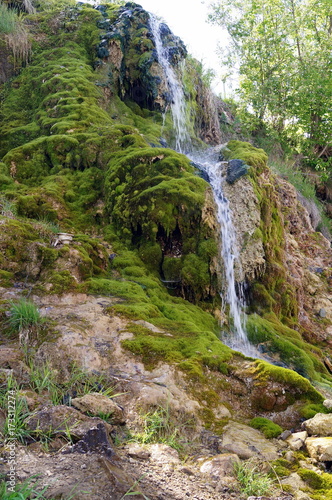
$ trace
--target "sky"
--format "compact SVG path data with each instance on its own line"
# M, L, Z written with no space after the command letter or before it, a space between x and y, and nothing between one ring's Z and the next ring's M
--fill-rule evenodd
M226 36L221 27L213 26L207 23L209 0L134 0L146 10L161 17L170 28L175 35L180 37L186 45L188 52L202 63L205 69L213 69L217 76L212 83L211 88L218 94L223 94L224 90L221 81L225 69L222 68L221 63L217 54L217 44L224 45L228 42Z

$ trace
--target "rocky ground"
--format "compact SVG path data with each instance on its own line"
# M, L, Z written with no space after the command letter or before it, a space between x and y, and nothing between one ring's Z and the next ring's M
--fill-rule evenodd
M62 296L33 297L43 315L56 324L56 331L34 350L33 365L28 366L26 357L17 340L8 341L0 347L0 372L3 382L11 372L21 384L20 395L27 403L30 415L24 420L25 443L16 445L17 477L20 482L38 474L38 487L47 486L46 498L66 499L73 493L76 498L94 500L120 500L131 493L132 498L167 499L228 499L251 498L241 492L241 487L234 474L234 463L253 463L261 471L271 474L271 463L278 472L274 487L267 496L252 497L306 500L312 498L305 473L298 474L298 469L311 471L321 477L332 459L331 442L332 414L319 415L300 426L296 405L274 415L286 430L280 439L267 439L262 432L247 425L254 412L252 404L258 391L278 394L278 386L274 383L264 389L256 385L250 360L234 359L234 366L227 375L213 373L224 384L217 403L196 398L201 386L196 382L196 393L191 380L173 366L162 362L149 372L135 356L121 348L121 341L133 335L126 330L127 320L107 314L107 307L116 299L75 294L66 294ZM83 397L73 390L63 391L57 405L53 404L50 385L42 390L31 389L31 372L45 365L62 384L68 377L73 362L89 373L92 379L95 373L107 372L114 397L103 394L98 386L89 389ZM5 474L8 469L8 449L3 441L1 449L1 468ZM2 289L3 299L16 298L21 294L21 287ZM211 408L215 421L207 431L201 417ZM1 411L0 426L4 432L5 413ZM153 325L143 321L144 327L154 329ZM283 469L277 469L281 458Z

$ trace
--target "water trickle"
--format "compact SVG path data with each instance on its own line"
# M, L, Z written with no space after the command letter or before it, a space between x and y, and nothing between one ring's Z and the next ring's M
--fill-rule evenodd
M239 260L235 230L232 221L232 216L228 200L223 193L222 186L225 177L222 170L222 163L218 161L218 153L212 147L208 152L198 153L190 153L189 158L201 165L203 170L209 178L217 208L217 216L221 231L220 238L221 258L224 264L226 288L224 298L229 308L229 313L232 323L231 329L232 335L223 336L223 342L232 348L239 351L248 356L260 357L256 348L249 343L245 329L244 299L243 288L239 284L237 294L234 267ZM154 37L159 64L162 66L171 96L171 109L176 138L175 149L181 153L192 151L191 142L186 123L186 105L182 86L179 82L175 72L168 59L168 49L163 45L160 28L161 22L150 13L150 27Z
M175 71L169 61L169 49L163 45L163 42L161 36L161 22L152 14L150 14L150 26L154 39L159 63L163 68L170 95L171 102L170 104L176 140L175 145L175 150L181 153L187 152L190 148L191 142L186 123L186 109L183 89L176 75Z

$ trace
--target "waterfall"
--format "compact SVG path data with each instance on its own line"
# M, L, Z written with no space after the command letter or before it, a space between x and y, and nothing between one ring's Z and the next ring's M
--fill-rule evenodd
M240 299L236 292L236 284L234 270L234 265L239 256L237 248L236 235L232 220L232 216L228 201L222 190L224 179L221 162L218 162L218 155L212 147L209 152L191 153L188 157L194 161L198 161L202 168L208 175L217 207L217 216L221 231L220 239L221 257L224 265L226 289L225 300L229 307L229 313L232 323L232 335L223 337L223 341L230 347L252 357L261 357L255 348L249 343L245 329L244 301L241 287L239 285ZM183 154L187 150L192 150L190 137L186 123L186 105L182 86L178 80L176 74L169 61L167 47L164 47L161 36L161 23L150 13L150 26L154 38L159 64L162 66L171 96L171 109L176 137L175 150Z
M171 110L175 132L176 141L175 144L175 150L181 153L185 153L190 147L191 140L186 123L186 110L184 94L182 86L179 81L174 70L169 61L169 52L168 47L163 45L161 34L161 22L152 14L150 14L150 26L154 38L159 65L163 68L170 95L171 103Z
M244 312L245 304L243 284L238 284L238 294L236 290L235 269L236 262L239 266L239 252L235 229L232 220L232 214L229 203L223 192L222 186L225 181L225 175L224 164L218 160L219 153L216 148L212 148L207 152L202 153L195 156L194 160L198 161L203 170L207 173L217 207L217 219L221 229L220 240L220 253L221 259L224 265L225 285L225 297L222 296L223 301L229 306L229 315L232 323L231 327L232 335L223 335L223 342L234 350L237 350L248 356L257 357L261 357L257 350L248 340L245 328L245 314Z

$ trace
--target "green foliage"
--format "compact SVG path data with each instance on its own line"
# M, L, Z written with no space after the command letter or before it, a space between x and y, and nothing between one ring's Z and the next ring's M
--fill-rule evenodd
M250 426L261 431L262 431L266 438L275 438L279 436L282 432L283 429L281 427L270 420L266 418L260 417L254 417L249 423Z
M12 303L9 312L9 317L7 323L9 330L14 333L16 332L18 333L25 329L37 326L41 324L43 320L38 309L34 303L25 299L20 299L17 303Z
M255 173L256 175L260 173L265 169L267 165L267 161L268 157L266 153L263 149L259 149L255 147L251 144L247 142L240 141L234 140L228 141L227 148L222 149L221 153L228 159L239 159L243 160L246 164L251 166L255 168Z
M252 108L258 119L265 118L278 132L287 136L292 142L314 158L314 162L318 163L326 145L330 144L331 130L331 112L330 105L332 90L329 74L330 62L331 40L329 24L330 8L328 2L316 3L306 0L299 2L276 0L219 0L212 5L211 21L223 27L228 31L231 41L224 61L231 70L237 57L240 70L240 94L244 108ZM327 169L331 169L326 161Z
M265 495L271 493L274 486L272 479L266 474L259 472L260 467L251 460L249 460L245 462L235 462L234 467L235 475L241 486L241 492L248 497L249 496L258 496Z
M6 5L1 2L0 5L0 34L7 34L12 33L15 31L18 17L16 12L13 10L9 9Z

